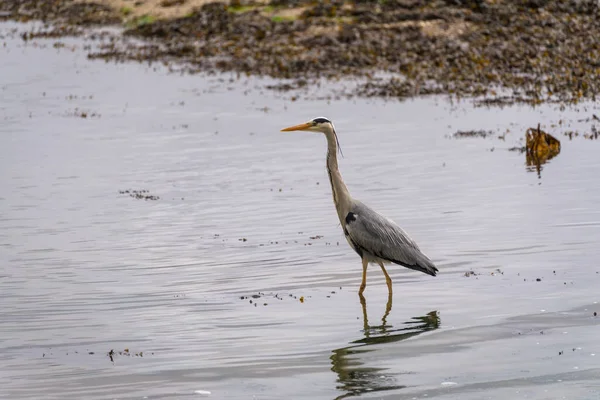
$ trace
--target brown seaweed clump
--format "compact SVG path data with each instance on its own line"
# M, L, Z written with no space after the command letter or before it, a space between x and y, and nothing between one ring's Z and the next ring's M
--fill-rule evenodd
M281 0L210 2L184 15L160 18L150 15L131 20L132 9L112 10L104 0L88 0L84 3L72 0L0 0L0 19L57 21L77 26L92 24L125 24L126 35L144 39L142 46L126 40L121 46L114 44L90 54L90 58L182 63L192 72L226 71L300 81L360 77L365 79L351 94L366 96L403 98L426 94L447 94L455 96L475 96L483 99L482 105L503 105L518 102L537 104L544 102L574 103L584 99L595 100L600 90L600 3L596 0ZM169 10L179 3L168 1Z
M539 123L537 128L529 128L526 132L526 144L525 148L526 156L526 165L532 167L536 167L539 176L541 170L541 166L559 154L561 149L560 141L551 135L541 130Z
M11 19L23 22L27 22L33 20L39 20L59 24L66 24L74 26L107 25L118 24L122 21L118 11L105 4L102 4L102 1L85 3L71 0L0 0L0 21L3 19ZM70 34L70 32L66 32L65 35Z
M551 135L541 130L539 123L537 128L529 128L526 132L526 153L532 158L543 160L542 163L554 157L560 153L561 146L560 141Z

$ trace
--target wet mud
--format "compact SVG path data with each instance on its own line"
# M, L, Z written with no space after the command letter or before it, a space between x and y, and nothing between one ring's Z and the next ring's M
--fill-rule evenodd
M478 97L480 106L501 106L517 103L539 104L545 102L576 103L583 99L595 100L599 89L600 63L600 44L596 39L600 34L600 7L597 1L528 0L512 1L428 1L420 0L338 1L272 0L268 2L218 2L206 3L183 16L158 18L153 14L136 15L135 7L115 9L101 1L81 3L70 0L0 0L0 19L26 21L37 19L54 23L45 34L55 36L81 34L81 26L122 25L125 37L144 39L141 43L116 39L99 50L90 51L89 58L119 61L133 60L185 65L188 72L206 72L225 71L287 79L291 81L272 87L278 90L296 90L319 78L333 79L359 77L359 83L352 91L352 95L399 98L431 94ZM186 2L164 1L161 6L171 9L184 6Z

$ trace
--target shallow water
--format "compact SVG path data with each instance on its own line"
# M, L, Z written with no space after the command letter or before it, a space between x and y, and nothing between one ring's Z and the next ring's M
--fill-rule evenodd
M351 397L395 399L431 398L446 399L591 399L600 396L600 348L598 344L600 270L598 266L600 143L579 137L570 140L561 133L570 130L589 132L598 106L485 109L434 98L398 102L377 100L289 100L290 96L261 90L259 79L229 81L229 77L179 76L137 64L118 65L87 61L79 40L59 40L68 46L54 49L55 40L23 41L5 33L17 25L3 24L0 71L0 397L14 399L160 399L207 397L222 399L329 399ZM323 114L335 121L344 154L339 166L352 194L399 222L442 271L436 278L398 267L388 267L395 286L391 302L379 267L370 268L364 309L357 295L361 272L360 260L346 244L334 210L324 165L325 141L318 135L301 132L280 133L279 129ZM506 149L520 145L525 130L539 123L563 142L561 153L538 172L525 166L525 155ZM493 130L506 138L451 139L453 132L470 129ZM119 191L147 190L159 200L139 200ZM328 85L313 91L327 95Z

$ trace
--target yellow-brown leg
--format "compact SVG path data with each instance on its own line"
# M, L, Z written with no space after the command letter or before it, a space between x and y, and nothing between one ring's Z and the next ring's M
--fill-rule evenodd
M386 305L386 309L383 317L382 318L382 326L385 331L387 324L386 320L390 312L391 312L393 300L393 296L391 291L389 291L388 294L388 299Z
M363 326L365 337L369 338L370 334L370 328L368 324L367 310L366 307L366 300L362 293L359 293L360 302L362 307L363 317Z
M388 285L388 290L391 295L392 291L392 281L386 270L382 261L378 261L378 263L380 266L385 276L387 287Z
M366 285L367 269L368 265L368 261L366 257L362 259L363 273L362 278L362 282L359 291L359 295L361 295L361 297L363 292L364 292Z

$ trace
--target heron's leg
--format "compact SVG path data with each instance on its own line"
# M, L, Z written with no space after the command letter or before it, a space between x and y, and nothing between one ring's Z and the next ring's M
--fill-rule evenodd
M386 270L382 261L380 259L378 262L385 276L387 287L388 285L388 291L391 295L392 291L392 281Z
M364 333L367 338L370 336L370 328L368 324L367 310L365 297L360 293L359 294L360 302L362 307L363 317L363 325Z
M390 290L388 293L388 297L386 305L386 309L383 317L382 318L382 326L384 331L385 331L387 324L386 320L390 312L391 312L393 300L392 292Z
M362 282L359 291L359 295L363 296L362 295L363 291L364 292L366 285L367 269L368 265L368 261L366 257L365 256L362 260L363 272L362 278Z

